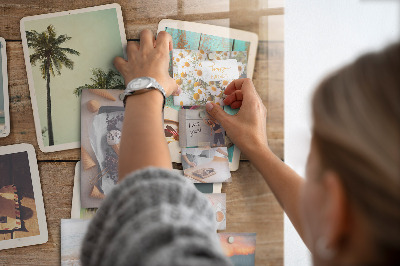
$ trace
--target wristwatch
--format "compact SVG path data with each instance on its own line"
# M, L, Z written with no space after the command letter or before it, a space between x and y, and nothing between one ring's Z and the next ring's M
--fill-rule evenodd
M154 78L150 77L140 77L132 80L128 83L126 88L124 92L120 94L120 100L122 100L124 104L125 107L126 103L126 99L127 97L136 93L138 94L155 89L160 91L163 96L164 100L163 101L163 110L165 105L166 99L166 94L164 89L163 88Z

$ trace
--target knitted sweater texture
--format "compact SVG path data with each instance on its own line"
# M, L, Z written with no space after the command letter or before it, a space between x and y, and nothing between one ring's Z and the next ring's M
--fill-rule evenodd
M220 266L231 265L229 259L223 255L216 232L216 226L214 212L209 201L187 180L182 176L169 170L154 168L147 168L132 173L123 180L105 199L89 226L88 231L82 244L81 261L83 265L98 266L106 265L169 266L201 266L215 265Z

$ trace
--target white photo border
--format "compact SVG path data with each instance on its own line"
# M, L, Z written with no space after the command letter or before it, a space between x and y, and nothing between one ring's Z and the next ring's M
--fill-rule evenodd
M119 4L108 4L104 5L98 6L66 11L25 17L21 19L20 24L20 28L25 62L31 99L38 145L41 151L45 153L50 152L73 149L81 147L80 142L74 142L55 145L49 146L45 146L43 140L41 132L41 127L38 108L36 98L34 83L31 66L29 58L29 49L27 45L27 41L25 29L25 22L43 19L70 15L75 14L85 13L102 10L112 9L116 8L117 17L118 21L121 40L124 56L126 59L126 49L127 43L126 36L122 14L121 7Z
M19 238L6 240L0 240L0 250L13 248L34 245L46 243L48 240L48 232L43 198L38 167L35 150L33 146L34 145L22 143L24 144L19 144L4 146L0 147L0 155L6 155L16 153L27 152L34 195L35 204L37 215L40 235Z
M9 101L8 82L7 63L6 42L4 38L0 37L1 48L2 66L3 89L2 91L3 95L4 105L4 115L5 119L4 130L0 131L0 137L7 137L10 133L10 122Z

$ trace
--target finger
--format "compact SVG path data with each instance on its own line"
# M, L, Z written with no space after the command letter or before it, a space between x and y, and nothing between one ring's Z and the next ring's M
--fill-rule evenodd
M113 63L116 69L122 74L123 70L123 69L127 63L127 61L121 57L115 57L113 61Z
M127 46L127 53L128 61L132 56L132 54L136 53L139 49L139 44L137 42L133 41L128 41Z
M233 93L233 92L237 90L240 90L244 93L242 94L252 93L256 93L255 88L250 78L244 78L242 79L237 79L232 81L226 88L224 93L227 95L229 95Z
M242 105L242 101L236 101L234 102L230 105L232 109L237 109L241 107Z
M223 102L224 102L225 105L230 105L234 102L238 101L242 101L243 99L243 94L241 90L237 90L235 91L231 94L226 97Z
M206 108L207 112L211 115L211 117L215 119L224 127L224 124L232 117L224 111L221 106L217 105L216 103L208 102L207 101Z
M146 29L142 31L140 35L140 46L139 51L148 50L154 49L154 45L155 41L153 33L150 30Z
M174 96L179 96L182 91L181 86L180 88L179 84L176 91L171 94Z
M177 93L179 87L175 80L171 78L170 79L170 80L166 87L164 87L164 88L166 92L166 97L170 97L169 96Z
M168 52L170 48L170 44L172 44L172 38L170 34L164 31L162 31L158 33L156 43L156 49L163 51Z

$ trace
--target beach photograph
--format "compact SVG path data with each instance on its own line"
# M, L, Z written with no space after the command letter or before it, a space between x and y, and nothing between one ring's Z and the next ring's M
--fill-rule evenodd
M89 224L91 220L75 219L61 219L61 266L80 266L81 264L79 257L80 257L80 253L81 245Z

